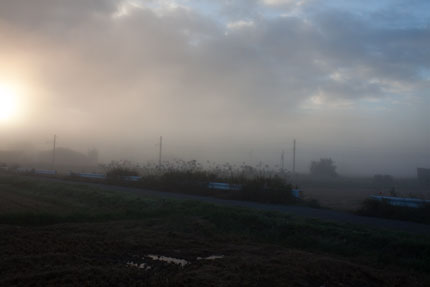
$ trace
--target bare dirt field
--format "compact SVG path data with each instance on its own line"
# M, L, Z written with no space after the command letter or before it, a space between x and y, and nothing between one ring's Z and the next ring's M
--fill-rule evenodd
M172 232L170 226L159 220L126 221L105 223L77 224L66 224L44 227L23 228L19 227L1 226L0 262L1 277L0 285L5 286L425 286L429 281L418 273L395 270L386 270L355 263L339 257L303 251L250 241L246 238L208 234L204 234L210 222L194 218L188 224L193 231ZM147 256L153 254L186 260L186 266L152 260ZM212 260L198 260L212 255L224 257ZM139 268L130 263L139 265L143 263L149 268Z
M430 286L430 241L428 236L370 229L348 224L336 224L316 220L296 218L284 213L218 206L189 200L174 200L141 196L84 185L13 177L0 177L0 286Z

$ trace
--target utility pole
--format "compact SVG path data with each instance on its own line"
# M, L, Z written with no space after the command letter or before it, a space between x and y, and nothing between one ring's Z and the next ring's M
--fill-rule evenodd
M54 135L53 147L52 162L52 169L55 169L55 164L56 148L56 135Z
M160 136L159 149L159 165L158 163L159 168L161 168L162 156L162 136Z
M293 147L293 167L292 172L293 170L293 177L295 174L296 158L296 141L294 138Z

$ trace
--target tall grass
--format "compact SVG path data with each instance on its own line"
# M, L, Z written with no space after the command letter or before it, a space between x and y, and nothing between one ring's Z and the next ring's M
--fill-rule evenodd
M134 175L138 174L144 177L137 183L132 184L136 186L166 191L216 196L225 198L241 200L248 200L261 202L282 204L289 203L296 203L299 201L291 195L292 186L290 182L288 173L272 170L267 166L252 167L244 164L238 167L227 163L222 165L209 164L205 167L195 160L189 161L176 160L171 162L165 162L160 166L153 165L139 166L134 165L129 162L115 162L105 167L108 177L109 182L119 184L121 184L120 175ZM241 191L213 191L208 188L208 182L221 182L240 185L242 186Z

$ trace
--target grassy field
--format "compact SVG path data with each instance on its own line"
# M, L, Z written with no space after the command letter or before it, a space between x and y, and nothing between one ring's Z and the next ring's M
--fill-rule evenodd
M392 185L381 187L376 186L371 177L364 178L342 177L331 179L313 179L309 177L303 176L297 179L296 182L307 197L313 198L319 201L322 207L327 207L332 209L350 211L355 211L360 209L364 201L371 195L375 195L379 194L387 196L392 196L390 191L394 186L397 196L408 197L426 199L430 199L430 190L420 186L417 180L412 178L408 179L395 179Z
M7 286L77 286L323 286L428 286L430 282L430 237L377 230L343 224L336 224L298 218L286 214L222 207L190 201L176 201L141 197L121 192L107 191L85 185L58 183L44 180L21 177L0 176L0 286ZM187 260L188 264L183 267L151 259L149 254L154 254ZM212 255L224 255L216 260L197 260ZM144 263L152 269L132 267Z

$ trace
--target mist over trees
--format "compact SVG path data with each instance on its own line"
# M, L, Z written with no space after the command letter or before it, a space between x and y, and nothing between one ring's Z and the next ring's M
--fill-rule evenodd
M310 168L310 173L312 176L319 177L327 177L332 178L337 177L336 166L334 162L331 158L322 158L318 161L312 161Z

